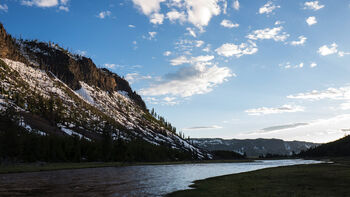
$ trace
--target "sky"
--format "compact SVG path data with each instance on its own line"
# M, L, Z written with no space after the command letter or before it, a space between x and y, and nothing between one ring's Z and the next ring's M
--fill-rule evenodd
M20 0L0 0L0 19L9 33L18 38L35 39L57 43L72 52L92 58L98 67L104 67L126 78L134 89L144 98L149 109L153 108L187 136L206 138L278 138L286 140L299 140L324 143L338 139L350 132L350 0L206 0Z

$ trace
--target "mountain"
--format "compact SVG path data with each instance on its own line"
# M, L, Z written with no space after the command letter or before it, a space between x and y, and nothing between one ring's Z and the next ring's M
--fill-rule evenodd
M339 157L350 156L350 136L344 136L346 137L340 139L333 142L327 143L301 152L299 156L306 157L326 157L324 156L331 157Z
M122 141L126 146L130 143L137 141L151 145L165 148L169 152L175 152L192 156L186 159L205 158L206 154L183 139L176 133L176 129L162 117L150 114L140 95L133 91L125 79L103 68L97 68L91 59L70 52L51 42L47 43L34 40L28 40L16 39L7 33L4 27L0 24L0 103L0 109L2 116L12 114L10 119L29 132L44 136L72 136L93 143L101 142L107 136L113 141ZM134 152L146 150L139 147ZM174 153L173 159L179 159L175 155L179 155Z
M253 156L255 157L268 154L287 155L292 155L294 151L294 153L298 153L303 150L305 150L311 147L314 147L320 145L315 143L296 141L285 141L278 139L247 139L243 140L237 139L231 139L227 140L218 138L197 138L195 139L191 139L193 144L201 148L209 151L218 150L234 151L243 154L245 153L248 156Z

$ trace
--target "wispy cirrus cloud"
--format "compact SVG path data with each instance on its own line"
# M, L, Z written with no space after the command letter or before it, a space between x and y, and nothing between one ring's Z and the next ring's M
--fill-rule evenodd
M287 63L282 63L278 65L281 67L287 69L292 69L292 68L294 69L298 68L302 68L304 67L304 63L302 62L301 62L298 64L292 64L289 62L285 62Z
M313 90L309 92L292 95L287 96L287 98L294 99L311 100L312 101L325 99L338 100L350 100L350 86L344 86L346 87L334 88L329 88L325 90L320 91L318 90Z
M235 136L235 138L253 139L258 138L274 138L286 140L290 141L295 140L312 142L321 143L325 143L336 140L343 137L345 135L350 133L349 130L350 114L343 114L332 117L321 119L317 119L312 121L308 121L308 123L304 125L301 124L295 127L276 129L269 131L263 131L259 130L255 132L249 132L241 133Z
M193 130L206 130L215 129L219 129L223 128L223 127L216 125L213 125L209 126L195 126L193 127L183 128L183 130L188 130L186 131Z
M293 124L289 124L274 126L268 127L261 129L263 132L267 132L279 130L294 128L301 126L304 126L309 124L307 123L291 123Z
M0 11L7 12L8 12L8 6L5 4L0 4Z
M144 80L148 80L152 79L152 76L148 75L141 75L138 73L128 73L127 75L126 73L125 79L131 84L132 84L139 81Z
M285 113L302 112L304 111L304 107L295 105L283 105L283 106L275 108L271 107L260 107L262 108L249 109L245 111L248 115L258 116L263 115L278 114Z
M186 56L181 56L171 60L171 65L176 66L184 64L189 64L204 63L208 62L214 59L214 56L210 55L205 55L207 56L199 56L187 58Z

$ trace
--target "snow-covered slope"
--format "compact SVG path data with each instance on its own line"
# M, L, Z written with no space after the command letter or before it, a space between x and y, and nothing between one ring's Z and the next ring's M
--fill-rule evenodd
M34 41L26 41L16 40L7 35L1 24L0 29L0 76L0 110L5 110L12 107L21 114L21 125L29 131L44 134L75 135L88 140L99 140L106 129L110 130L114 140L130 141L136 139L141 139L156 145L165 145L174 149L191 152L194 157L205 158L206 154L179 136L171 125L151 115L148 111L141 97L134 91L130 87L126 80L107 70L97 68L91 59L72 54L56 45L49 43L42 43Z
M201 157L204 156L199 149L193 146L176 134L168 130L153 117L149 117L149 113L138 106L127 96L127 93L115 91L111 93L103 90L97 87L93 87L84 82L80 81L81 89L74 91L57 78L52 74L40 69L26 65L23 63L1 58L1 59L8 67L0 67L3 78L0 82L5 91L16 91L28 97L38 94L47 99L54 97L58 98L63 101L65 121L57 123L57 127L61 129L63 133L70 135L76 135L91 140L91 134L86 136L83 133L101 133L105 126L106 118L114 120L118 128L114 128L113 135L115 139L121 138L125 140L130 140L134 137L139 137L153 144L169 144L172 148L190 150ZM12 96L8 96L3 94L0 101L0 109L4 110L10 105L14 105ZM17 109L29 113L28 109L16 106ZM30 125L29 122L23 125ZM46 131L39 131L45 133Z

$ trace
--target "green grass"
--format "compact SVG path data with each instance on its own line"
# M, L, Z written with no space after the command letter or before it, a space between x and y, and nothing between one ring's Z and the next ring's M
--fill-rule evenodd
M205 179L205 180L196 181L192 187L195 189L175 192L168 195L170 197L209 197L216 196L220 197L233 196L240 196L271 197L276 196L280 197L289 196L296 197L303 196L307 197L340 196L350 196L350 171L349 158L337 159L335 164L317 164L292 166L264 169L245 173L229 175Z
M246 162L250 162L254 160L243 159L245 160L216 160L194 161L188 161L166 162L92 162L70 163L27 163L8 165L0 165L0 174L28 172L47 171L73 169L91 168L110 167L132 166L139 165L175 165L182 164L205 163L227 163Z

